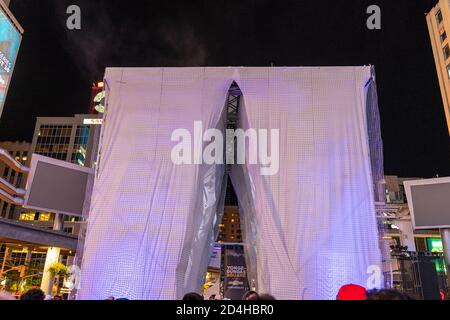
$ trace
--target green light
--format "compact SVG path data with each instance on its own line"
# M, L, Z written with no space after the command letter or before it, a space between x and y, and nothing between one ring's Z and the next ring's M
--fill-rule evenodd
M104 91L102 91L95 96L94 100L95 110L100 113L104 113L105 111L105 102L106 92Z
M444 251L443 248L442 240L439 238L427 238L427 242L428 248L429 251L434 252L440 253Z

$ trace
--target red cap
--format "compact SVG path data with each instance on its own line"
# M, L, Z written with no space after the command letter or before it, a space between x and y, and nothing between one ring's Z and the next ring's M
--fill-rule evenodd
M364 287L357 285L353 284L349 284L341 287L337 296L337 300L367 300L366 290Z

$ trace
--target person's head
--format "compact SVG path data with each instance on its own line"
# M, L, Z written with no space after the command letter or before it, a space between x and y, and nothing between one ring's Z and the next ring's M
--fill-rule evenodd
M185 301L200 301L204 300L204 297L197 293L192 292L185 295L182 300Z
M253 291L249 291L245 293L242 299L243 300L258 300L258 296L257 292Z
M35 288L36 289L31 289L25 293L21 296L20 300L44 300L46 296L42 290Z
M383 289L379 290L376 289L369 291L367 293L367 300L413 300L411 297L396 290L390 289Z
M269 294L265 293L263 294L259 294L258 297L257 301L258 300L275 300L277 299L273 296Z
M54 296L52 300L62 301L62 297L58 295Z
M349 301L354 300L367 300L367 292L365 288L361 286L353 284L349 284L341 287L339 291L336 299L339 300L345 300Z

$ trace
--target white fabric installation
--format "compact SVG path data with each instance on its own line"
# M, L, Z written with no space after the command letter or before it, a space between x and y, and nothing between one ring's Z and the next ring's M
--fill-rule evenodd
M376 219L366 113L367 84L371 78L371 67L230 68L107 68L105 79L108 86L107 108L103 126L98 168L93 191L82 265L80 299L102 299L111 296L133 299L178 299L188 292L200 290L221 217L225 166L221 164L204 164L201 152L193 153L193 164L174 164L171 158L172 149L179 143L172 141L172 133L178 129L185 129L192 134L192 146L206 146L202 136L195 133L194 122L201 121L203 131L214 128L224 132L226 115L224 107L230 85L235 81L239 86L243 95L240 111L240 127L244 129L279 129L280 160L278 173L271 175L261 175L261 166L256 164L233 165L231 177L239 198L242 219L245 224L245 247L250 280L254 280L259 291L271 293L279 299L334 299L340 286L349 282L366 286L369 266L381 266Z

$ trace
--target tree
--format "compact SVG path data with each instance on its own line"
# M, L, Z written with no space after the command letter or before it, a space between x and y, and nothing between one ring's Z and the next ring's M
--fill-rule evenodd
M55 279L57 279L57 292L58 294L60 289L59 280L62 279L66 278L71 275L70 274L67 267L63 264L58 262L54 262L47 270L47 272L49 272L51 276L51 286L52 288L55 282Z

